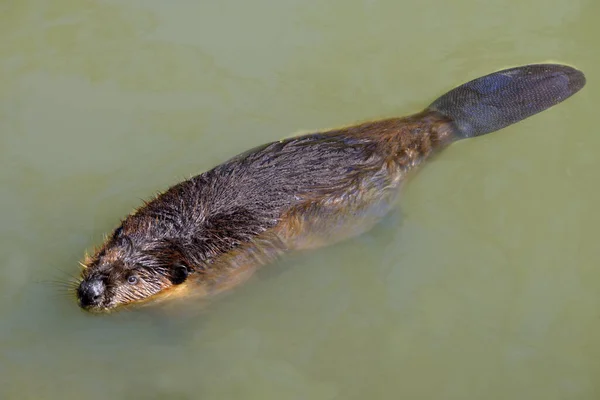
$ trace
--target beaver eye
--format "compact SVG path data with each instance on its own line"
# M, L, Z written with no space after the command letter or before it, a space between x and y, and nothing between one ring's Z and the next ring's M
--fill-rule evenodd
M183 264L177 263L172 266L171 275L170 279L173 284L177 285L183 283L187 278L190 272L189 268Z
M138 281L138 279L135 275L131 275L127 278L127 282L132 285L136 284Z

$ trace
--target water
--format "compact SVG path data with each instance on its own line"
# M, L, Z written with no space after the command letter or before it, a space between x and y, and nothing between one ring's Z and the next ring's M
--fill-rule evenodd
M527 2L431 1L228 1L212 2L20 0L0 4L0 180L3 188L0 197L0 397L4 399L50 398L245 399L596 399L600 397L600 271L596 229L600 224L598 179L600 138L593 120L600 97L597 84L600 55L597 50L599 2L592 0L551 4L541 0ZM507 66L548 60L569 62L587 73L588 87L564 104L501 132L455 145L427 166L406 186L402 207L371 233L337 246L288 259L262 271L253 281L200 313L193 304L171 311L145 310L99 317L87 315L45 281L77 272L77 261L129 212L148 196L253 146L302 131L415 112L456 84Z

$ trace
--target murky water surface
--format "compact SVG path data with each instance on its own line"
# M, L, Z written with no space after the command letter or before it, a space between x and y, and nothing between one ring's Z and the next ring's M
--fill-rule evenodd
M597 50L599 1L579 0L559 3L502 1L285 1L23 0L0 3L0 342L0 398L5 399L130 399L599 399L600 395L600 249L597 243L600 199L597 115L600 54ZM262 271L252 282L202 312L192 304L173 310L144 310L99 317L87 315L46 281L76 273L83 251L97 244L140 200L253 146L305 130L339 126L366 119L406 114L416 111L453 86L503 67L548 60L571 63L588 73L588 87L564 104L496 134L456 144L423 169L406 187L402 208L369 234L331 248L290 258Z

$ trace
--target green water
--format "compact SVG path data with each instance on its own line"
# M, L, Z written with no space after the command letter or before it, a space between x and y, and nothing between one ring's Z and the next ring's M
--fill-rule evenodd
M600 399L600 248L597 243L600 157L600 136L595 119L599 102L598 1L501 1L253 0L194 1L4 0L0 10L0 399L535 399ZM144 198L251 147L302 131L415 112L454 85L504 67L548 60L567 62L587 72L588 87L564 104L496 134L456 144L423 169L405 188L402 208L369 234L336 246L286 260L262 271L254 280L201 313L192 303L172 311L144 310L99 317L87 315L46 281L77 273L77 261Z

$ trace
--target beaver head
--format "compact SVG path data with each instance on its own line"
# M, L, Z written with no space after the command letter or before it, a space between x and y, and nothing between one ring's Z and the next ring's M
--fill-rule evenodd
M86 259L77 291L77 297L80 307L86 310L96 312L105 312L123 306L156 298L156 295L185 282L192 271L181 251L176 241L168 238L154 238L150 239L144 235L137 235L134 229L129 235L121 225L97 252L93 256Z

